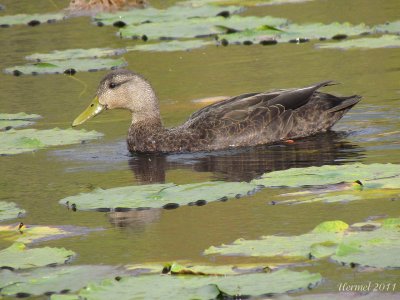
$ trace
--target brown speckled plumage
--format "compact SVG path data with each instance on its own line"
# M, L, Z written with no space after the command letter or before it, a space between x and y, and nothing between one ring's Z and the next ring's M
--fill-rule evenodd
M168 129L163 127L159 111L157 98L150 84L142 76L127 70L118 70L112 72L105 77L100 84L97 94L100 103L108 108L124 108L132 111L132 121L127 138L128 148L131 152L175 152L208 151L233 147L252 146L271 143L283 140L304 137L328 130L352 107L360 101L361 96L338 97L317 91L321 87L332 85L330 81L321 82L305 88L271 91L273 92L243 94L208 106L192 114L186 122L178 127Z

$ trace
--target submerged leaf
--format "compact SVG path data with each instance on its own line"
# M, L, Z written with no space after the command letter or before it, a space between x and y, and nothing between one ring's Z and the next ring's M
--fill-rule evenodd
M25 214L25 210L24 209L20 209L16 204L12 202L0 201L0 221L2 221L17 218Z
M33 151L43 148L51 146L63 145L79 143L87 140L96 139L102 136L102 134L95 131L90 131L70 129L63 129L53 128L55 129L41 130L31 129L15 130L11 130L4 132L0 132L0 155L10 155Z
M209 201L215 201L245 195L256 188L256 186L245 182L219 182L206 182L202 183L178 185L170 184L159 184L136 186L132 186L108 189L109 190L98 189L90 193L85 193L78 195L65 198L59 201L62 205L75 204L78 210L89 210L93 209L108 210L117 210L122 208L129 209L158 208L176 208L182 205L196 205L200 206L205 204Z
M48 295L52 293L71 292L77 291L85 286L89 283L95 283L109 277L113 277L117 275L121 275L122 272L114 267L108 266L63 266L47 268L39 268L15 272L8 270L4 270L0 271L0 294L6 296L22 295L23 294L33 296Z
M178 276L150 275L130 277L124 277L118 281L114 280L110 280L104 281L100 284L92 284L82 290L79 294L82 298L99 300L117 297L122 300L125 299L163 299L173 296L174 299L214 299L220 297L223 293L231 297L239 295L246 296L258 296L271 293L282 293L293 290L304 289L316 285L321 279L321 275L307 272L309 271L297 272L283 269L275 272L229 276Z
M102 230L98 228L92 229L84 227L78 227L69 225L61 226L53 226L31 225L27 226L25 225L21 228L19 228L18 224L12 224L10 225L6 225L0 226L0 239L7 241L20 242L27 244L30 243L34 243L74 236L87 234L93 231L97 231Z
M38 267L51 265L56 264L64 264L76 255L75 252L61 248L52 248L48 247L28 249L23 243L17 242L5 249L0 251L0 268L25 269Z
M316 45L317 48L328 49L341 49L345 50L350 49L356 49L361 48L365 49L386 48L396 48L400 47L400 37L393 35L383 35L385 36L377 37L361 38L337 42L325 43Z

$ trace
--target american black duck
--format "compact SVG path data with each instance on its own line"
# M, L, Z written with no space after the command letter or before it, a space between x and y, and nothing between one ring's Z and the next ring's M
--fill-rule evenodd
M76 126L107 109L121 108L129 110L132 114L132 121L128 134L127 141L129 151L139 153L208 151L235 147L252 146L277 142L283 140L300 138L329 130L352 107L360 101L361 97L357 95L346 97L337 97L333 95L316 91L320 88L334 84L330 81L326 81L302 88L289 89L258 93L249 93L230 98L207 106L192 114L186 122L180 126L172 128L165 128L162 124L157 97L150 83L140 75L124 69L111 72L102 79L98 88L96 97L85 111L74 120L72 126Z

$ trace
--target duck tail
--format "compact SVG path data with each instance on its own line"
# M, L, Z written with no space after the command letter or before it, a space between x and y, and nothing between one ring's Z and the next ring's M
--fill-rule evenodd
M341 103L327 110L328 113L333 113L345 110L348 110L358 103L361 99L362 97L358 95L354 95L347 97L343 97Z

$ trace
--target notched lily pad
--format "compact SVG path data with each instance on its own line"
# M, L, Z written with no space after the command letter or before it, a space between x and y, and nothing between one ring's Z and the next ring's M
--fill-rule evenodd
M103 230L100 228L95 228L79 227L70 225L58 226L27 225L22 224L24 223L17 224L13 224L0 226L0 239L7 241L17 242L21 242L25 244L31 243L35 243L57 239L74 236L87 234L91 232L96 231Z
M206 182L202 183L178 185L170 184L159 184L114 188L106 190L100 189L91 192L65 198L59 201L63 205L75 205L76 209L81 210L117 210L123 208L133 209L154 208L160 208L171 209L179 207L181 205L192 205L201 206L209 202L236 197L238 198L251 192L258 188L254 185L244 182Z
M13 25L23 25L23 24L31 26L35 26L39 25L43 23L53 23L57 21L60 21L66 18L64 14L60 13L53 13L49 14L35 14L31 15L21 14L9 16L0 16L0 28L3 27L9 27Z
M233 297L237 295L246 296L259 296L267 294L279 294L294 290L304 289L318 284L321 280L321 275L307 272L309 271L297 272L283 269L269 273L261 273L230 276L178 276L150 275L130 277L123 277L119 280L108 280L104 281L100 284L91 284L79 292L79 296L86 299L109 299L118 295L118 299L165 299L166 295L173 295L173 299L214 299L223 296Z
M24 215L26 211L23 209L19 208L16 204L12 202L0 201L0 221L2 221L16 218L20 217Z
M385 35L380 37L374 37L354 39L338 42L325 43L316 45L317 48L326 49L340 49L344 50L353 49L365 49L388 48L400 48L400 36L390 35Z
M5 249L0 251L0 268L15 269L26 269L45 266L51 265L55 265L67 263L70 259L76 255L75 252L61 248L49 248L51 247L35 248L29 249L22 243L17 242Z
M74 144L93 139L97 139L103 135L95 131L91 131L70 129L65 129L53 128L55 129L41 130L32 129L12 130L4 132L0 132L0 155L10 155L33 151L51 146Z
M23 75L54 74L71 73L75 73L79 71L87 71L91 72L95 71L111 69L115 69L123 67L127 65L126 61L123 59L117 59L101 58L95 59L84 58L80 59L54 60L49 60L45 62L40 62L7 68L3 71L7 74L18 76ZM71 72L72 69L75 72Z
M75 292L87 285L89 282L94 283L99 282L103 279L125 274L124 272L113 267L109 266L97 266L84 265L80 266L65 266L41 268L20 271L0 270L0 295L7 296L16 296L21 295L32 296L49 295L55 293Z

